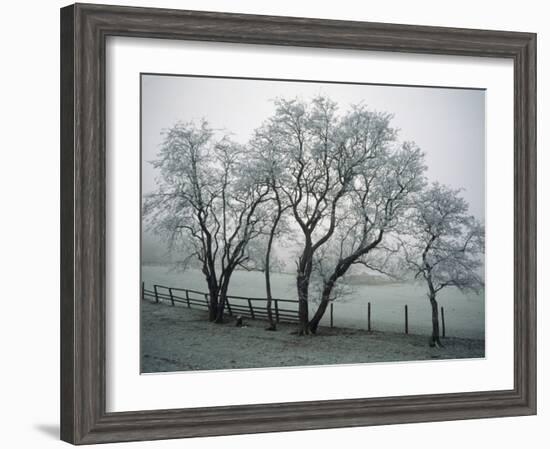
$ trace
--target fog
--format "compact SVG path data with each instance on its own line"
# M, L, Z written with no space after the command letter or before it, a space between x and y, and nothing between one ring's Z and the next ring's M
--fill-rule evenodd
M154 190L156 173L149 161L155 160L162 139L161 132L179 121L198 121L204 117L213 128L229 133L234 141L246 143L256 128L274 112L273 99L280 97L310 99L317 95L325 95L338 103L340 112L345 112L351 104L363 103L373 110L393 113L392 126L399 129L398 141L414 141L426 153L427 179L463 189L463 196L470 205L470 213L483 221L485 216L485 91L480 89L422 87L260 80L211 78L184 76L142 75L142 195ZM145 231L142 243L143 262L163 261L166 253L164 245Z

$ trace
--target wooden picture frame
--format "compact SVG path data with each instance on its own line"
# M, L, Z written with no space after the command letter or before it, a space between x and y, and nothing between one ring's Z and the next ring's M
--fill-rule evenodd
M358 426L524 415L536 414L536 34L478 30L189 11L77 4L61 9L61 439L74 444L82 444ZM105 361L106 265L105 236L106 231L105 80L105 44L107 36L121 36L274 45L509 58L514 62L514 388L510 390L359 399L352 399L107 413Z

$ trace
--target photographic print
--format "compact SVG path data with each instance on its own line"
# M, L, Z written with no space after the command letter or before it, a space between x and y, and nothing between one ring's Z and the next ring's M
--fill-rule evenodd
M485 355L485 93L483 89L364 84L337 82L210 77L189 75L141 74L141 312L140 347L142 373L481 358Z

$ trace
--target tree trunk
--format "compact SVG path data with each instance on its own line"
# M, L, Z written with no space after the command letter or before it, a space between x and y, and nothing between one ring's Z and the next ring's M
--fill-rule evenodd
M299 335L304 335L309 334L308 322L309 321L308 304L309 277L304 275L305 274L299 271L297 278L298 304L298 313L300 326Z
M349 256L338 263L334 271L328 280L324 284L321 298L321 302L308 326L311 333L315 334L316 333L320 322L328 306L333 289L337 281L347 272L353 261L357 258L359 253L357 253Z
M218 303L216 311L215 322L216 323L220 324L224 322L224 314L225 306L227 298L227 294L231 273L227 273L222 282L219 295Z
M313 317L310 321L308 325L309 330L312 334L316 334L319 324L330 302L330 296L332 289L332 285L326 284L323 290L320 304L315 313Z
M212 277L207 275L207 280L209 295L209 321L211 322L215 321L217 312L218 301L219 297L219 287L217 282Z
M438 304L436 300L435 293L430 293L429 298L432 310L432 336L430 342L430 347L442 347L440 339L439 321L438 308Z
M210 265L203 261L202 271L206 278L209 294L208 308L209 316L209 321L211 322L215 321L216 317L219 291L219 287L215 273L210 270Z
M273 225L269 234L269 239L267 243L267 249L265 253L265 289L267 297L267 317L269 321L269 326L267 330L273 331L277 330L277 321L273 319L273 312L272 308L273 300L271 292L271 275L270 268L271 250L279 222L284 211L274 180L272 180L271 187L275 196L275 200L277 204L277 214L273 221Z
M300 326L299 335L306 335L310 333L308 324L309 324L308 296L309 294L309 285L312 268L313 251L310 237L306 235L306 243L302 254L299 260L296 283L298 296L298 313Z
M270 256L273 242L278 223L281 217L282 213L280 201L277 195L278 213L274 221L273 225L271 229L266 251L265 260L265 277L266 293L267 301L266 305L268 318L269 322L269 326L267 330L276 331L276 322L273 318L272 305L272 295L270 277Z
M267 304L266 304L269 323L267 330L276 331L276 322L273 318L272 305L272 296L270 279L269 262L269 250L266 259L265 279L266 287Z
M217 286L216 288L212 287L209 286L209 320L210 322L214 322L216 320L218 303L218 296L219 292Z

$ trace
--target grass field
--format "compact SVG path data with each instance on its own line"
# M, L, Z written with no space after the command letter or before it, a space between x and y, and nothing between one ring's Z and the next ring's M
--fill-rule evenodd
M409 322L409 330L410 334L428 335L431 330L431 311L424 286L415 284L398 283L394 284L370 285L355 282L351 285L352 293L334 303L334 326L356 329L365 329L367 325L367 303L371 301L373 331L402 332L404 328L404 306L408 304ZM440 292L438 297L439 305L445 308L446 332L448 336L483 340L485 336L485 311L484 294L478 295L472 294L464 295L455 288L449 288ZM207 291L204 277L200 271L191 269L183 273L175 270L170 265L143 265L142 270L142 279L149 289L153 284ZM258 272L237 271L233 275L229 293L233 295L260 297L266 296L263 274ZM296 299L295 277L291 274L276 273L272 275L273 295L279 298ZM328 312L321 323L326 326L329 322ZM311 303L310 312L314 311L315 305Z
M443 348L429 348L427 336L407 335L389 332L367 332L363 330L340 328L323 328L318 335L299 337L294 333L295 325L281 324L277 332L266 332L265 323L257 320L245 320L245 327L237 327L229 323L221 325L208 322L206 312L182 307L172 307L166 304L157 304L142 300L141 373L147 373L179 371L298 366L448 359L477 358L484 357L484 341L475 339L445 338Z

